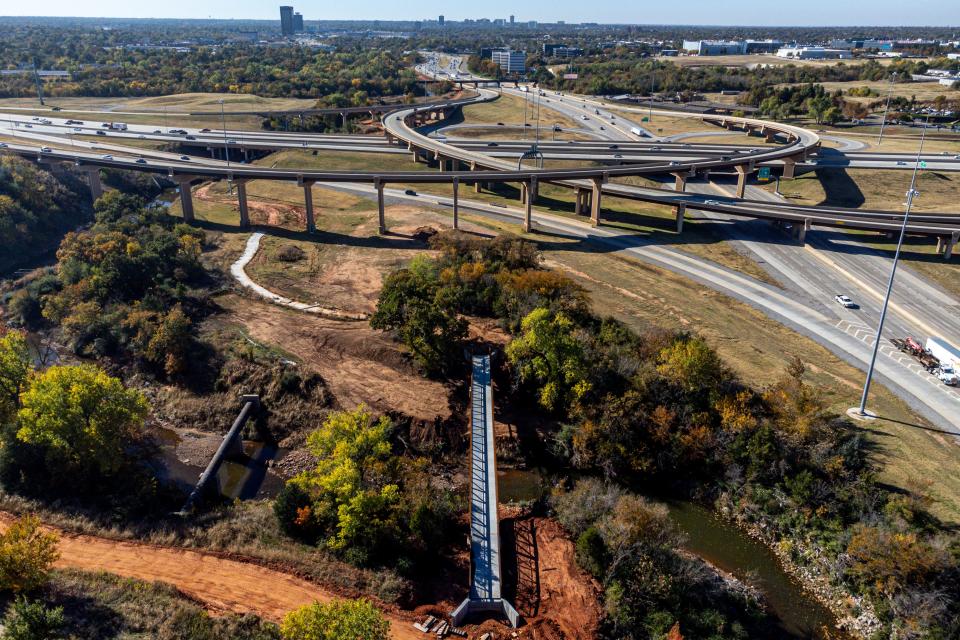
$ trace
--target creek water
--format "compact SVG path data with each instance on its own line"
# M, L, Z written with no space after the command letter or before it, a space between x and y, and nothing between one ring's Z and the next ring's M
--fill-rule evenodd
M707 509L689 501L666 501L670 517L687 538L684 548L763 593L768 611L774 617L783 638L822 640L841 637L834 628L836 621L832 613L804 590L799 582L786 573L772 552L731 523L723 520ZM533 501L549 490L549 483L542 473L534 470L500 469L498 473L498 496L501 503Z
M217 488L223 497L233 499L269 498L277 495L283 486L284 480L269 470L269 461L281 458L286 452L274 446L261 442L245 440L243 444L243 455L236 458L224 460L217 473ZM177 452L184 436L171 429L155 428L164 468L161 474L162 478L172 483L188 493L193 489L212 456L212 452L201 459L185 458Z

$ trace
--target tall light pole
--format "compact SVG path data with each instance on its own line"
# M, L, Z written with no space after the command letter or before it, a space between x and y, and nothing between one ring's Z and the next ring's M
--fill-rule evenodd
M891 75L890 85L889 85L885 108L877 143L878 147L882 142L883 135L886 122L895 79L898 73L894 71Z
M229 148L226 131L225 123L224 100L220 99L218 101L221 111L221 117L224 145L225 155L228 171L229 172L230 167ZM232 179L228 179L228 181L231 195L232 193Z
M923 130L909 189L906 194L907 198L905 212L886 292L877 330L876 337L858 411L860 416L866 416L866 405L873 373L881 339L881 335L891 295L900 254L914 197L918 195L915 189L916 181L920 165L926 130L929 119L929 114Z

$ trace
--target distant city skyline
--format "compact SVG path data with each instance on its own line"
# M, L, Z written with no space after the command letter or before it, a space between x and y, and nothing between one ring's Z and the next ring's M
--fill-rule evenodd
M934 26L960 23L955 0L916 0L908 5L892 0L872 0L868 3L843 3L832 0L810 0L792 5L797 17L785 22L784 5L770 0L688 0L681 4L640 2L628 3L618 0L599 0L589 3L573 0L534 0L521 5L503 0L491 0L476 8L467 8L461 13L461 7L443 7L447 22L458 22L468 18L508 18L512 13L519 24L530 21L579 23L583 22L699 26L878 26ZM20 3L0 10L5 16L45 16L138 18L247 19L277 20L280 3L261 0L221 0L203 1L173 0L145 6L124 0L93 0L79 4L73 0L49 0L39 5ZM435 20L440 12L433 2L396 3L392 0L370 0L361 5L346 3L305 3L297 8L307 20Z

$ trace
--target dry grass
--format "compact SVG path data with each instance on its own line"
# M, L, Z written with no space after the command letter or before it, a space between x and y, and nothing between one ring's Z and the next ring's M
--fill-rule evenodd
M891 87L890 83L886 81L851 81L849 82L824 82L820 83L829 93L840 89L846 94L849 90L862 87L868 87L877 95L866 97L858 97L845 95L845 99L866 104L885 100ZM912 82L910 83L896 83L892 85L893 90L892 95L909 98L914 97L921 101L932 100L940 95L951 97L951 91L949 87L941 85L937 82Z
M512 124L522 124L525 120L535 126L536 120L535 108L530 102L518 97L504 93L496 101L465 106L462 110L464 121L469 124L494 124L501 122ZM541 103L540 110L540 123L541 131L548 130L555 122L563 128L578 128L579 126L575 121L550 109L549 104ZM526 120L523 116L526 108Z

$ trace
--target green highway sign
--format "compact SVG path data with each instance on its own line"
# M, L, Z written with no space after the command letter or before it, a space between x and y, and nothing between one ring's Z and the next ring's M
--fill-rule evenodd
M649 121L649 117L643 117L641 121L643 122L647 122Z
M771 176L770 167L760 167L758 175L758 179L763 180L770 180Z
M922 168L926 168L927 166L927 165L926 161L921 161L920 163L920 167Z

